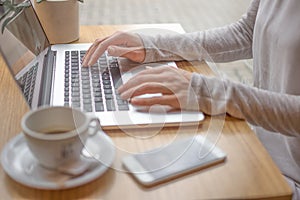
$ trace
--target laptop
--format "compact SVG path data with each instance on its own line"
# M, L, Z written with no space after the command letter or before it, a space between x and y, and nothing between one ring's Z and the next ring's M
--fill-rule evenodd
M204 118L203 113L198 112L175 110L167 106L160 105L148 107L134 107L127 101L120 98L116 91L118 87L129 79L136 73L146 68L145 65L138 64L125 59L112 57L104 53L95 65L90 67L81 67L81 63L82 59L91 43L75 44L66 44L50 45L46 35L37 17L31 3L20 15L5 26L4 30L0 35L0 47L2 56L5 60L13 77L14 77L31 109L46 105L55 106L70 106L80 109L90 115L96 115L100 120L103 129L115 129L183 125L199 124ZM146 65L154 67L167 64L176 67L175 61L168 63L150 63ZM0 15L3 14L3 9L0 8ZM0 24L1 28L4 24Z

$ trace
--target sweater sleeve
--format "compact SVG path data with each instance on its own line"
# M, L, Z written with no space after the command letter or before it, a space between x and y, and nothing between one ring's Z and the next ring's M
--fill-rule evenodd
M291 95L273 92L252 87L239 83L232 82L225 79L222 80L214 77L206 77L202 75L194 73L190 83L188 99L187 101L188 109L192 110L199 109L205 113L211 115L215 115L227 113L231 116L247 120L250 123L254 125L260 126L268 130L278 132L291 136L300 135L300 125L299 121L300 117L300 97L295 95Z
M216 28L204 31L182 34L162 34L154 36L151 36L140 34L146 50L146 57L144 62L167 61L190 60L207 60L217 62L225 62L240 59L252 58L252 35L259 3L259 0L253 0L250 5L245 15L237 22L224 27Z

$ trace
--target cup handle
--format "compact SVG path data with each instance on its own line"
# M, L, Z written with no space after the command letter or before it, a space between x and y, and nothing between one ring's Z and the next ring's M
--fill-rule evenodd
M101 130L101 126L100 119L96 117L90 117L89 122L90 120L89 124L90 122L89 129L91 129L90 128L94 130L90 132L89 130L89 132L88 137L92 137L96 135L99 130ZM85 151L83 151L82 150L81 155L86 158L92 158L90 157L94 158L94 155L90 154L87 149L84 148ZM92 126L91 123L94 122L96 123L96 126ZM87 153L87 154L85 153L86 151ZM89 165L91 164L90 162Z
M91 124L89 127L94 129L95 130L91 133L89 133L89 137L96 135L99 130L101 130L101 124L99 118L95 117L91 117L90 120L90 124L93 122L96 122L96 126L91 126Z

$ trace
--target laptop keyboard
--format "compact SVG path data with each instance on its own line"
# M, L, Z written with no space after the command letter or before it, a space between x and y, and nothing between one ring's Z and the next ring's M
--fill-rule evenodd
M128 103L126 100L122 100L118 94L117 94L116 90L122 83L119 65L116 58L108 59L105 54L100 57L98 61L94 66L88 67L81 67L80 63L81 63L86 51L65 51L65 74L64 97L64 102L65 106L70 106L81 109L87 112L121 111L129 110Z
M18 79L19 84L26 100L30 106L32 103L33 93L35 85L36 75L37 75L38 63L36 63L25 73Z

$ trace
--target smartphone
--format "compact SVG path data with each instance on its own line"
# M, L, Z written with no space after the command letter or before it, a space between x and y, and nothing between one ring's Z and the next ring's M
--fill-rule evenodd
M127 156L122 159L123 166L132 174L137 181L146 186L151 186L173 179L216 164L224 162L226 158L226 154L219 148L201 135L197 135L197 136L181 139L165 146L153 149L142 153L134 154Z

